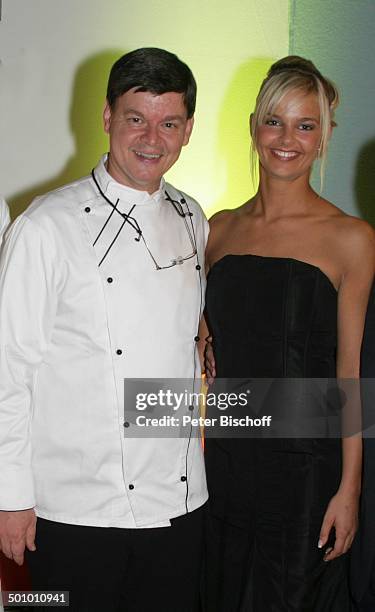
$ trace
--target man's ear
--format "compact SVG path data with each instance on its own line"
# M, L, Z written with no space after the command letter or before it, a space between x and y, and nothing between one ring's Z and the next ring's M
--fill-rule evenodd
M185 131L184 135L183 146L187 145L189 141L192 131L194 124L194 116L186 120Z
M105 133L109 133L110 129L112 112L109 104L107 99L106 99L103 111L103 125Z

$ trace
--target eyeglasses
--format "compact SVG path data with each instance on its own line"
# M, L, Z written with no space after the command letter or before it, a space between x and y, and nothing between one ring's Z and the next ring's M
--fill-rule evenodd
M131 215L136 205L133 205L128 213L124 213L117 209L119 197L115 204L104 194L95 176L94 170L92 170L91 175L94 182L100 194L103 198L112 208L111 212L100 231L93 244L94 247L115 211L123 218L123 222L98 265L102 264L121 232L126 222L133 228L137 235L134 240L138 242L142 241L148 252L155 266L156 271L167 269L180 265L184 262L197 256L197 252L194 227L191 219L193 215L190 211L185 198L181 195L180 201L172 199L166 190L164 192L166 201L173 205L176 212L183 220L190 243L191 247L191 252L185 256L180 255L170 260L170 263L166 265L160 265L153 254L148 245L141 229L136 219ZM183 206L186 206L187 212L184 211ZM190 227L187 220L188 218L190 222Z

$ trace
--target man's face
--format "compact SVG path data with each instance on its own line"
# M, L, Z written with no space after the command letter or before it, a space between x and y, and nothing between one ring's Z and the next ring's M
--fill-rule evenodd
M193 118L187 119L187 113L183 100L183 93L169 92L160 95L156 95L150 92L136 92L134 87L118 98L113 109L106 104L103 115L105 132L110 136L110 151L107 170L115 180L132 188L153 193L159 188L161 178L179 157L182 147L188 143L193 125Z

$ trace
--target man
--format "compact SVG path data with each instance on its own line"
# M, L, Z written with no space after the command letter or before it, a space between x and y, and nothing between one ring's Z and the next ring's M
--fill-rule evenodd
M2 239L3 235L6 229L10 222L9 210L7 205L4 199L0 196L0 245L1 247Z
M2 551L21 565L26 546L34 589L70 591L70 609L79 611L111 610L179 612L195 610L200 574L202 508L207 496L201 446L199 438L139 439L131 435L132 424L124 419L124 380L137 377L192 378L199 376L196 342L203 305L204 280L202 274L207 223L197 203L164 181L163 175L177 160L192 131L196 88L191 70L172 53L148 47L122 56L111 69L104 112L104 128L110 139L109 155L103 157L91 175L35 200L28 210L17 219L6 242L0 270L1 364L0 381L0 530Z

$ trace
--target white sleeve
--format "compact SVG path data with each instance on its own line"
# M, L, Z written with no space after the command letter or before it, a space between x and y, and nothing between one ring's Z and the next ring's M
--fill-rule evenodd
M0 245L1 247L2 238L5 231L10 223L10 219L9 210L7 205L4 199L0 196Z
M6 237L0 263L0 467L0 510L17 510L29 508L35 505L31 458L30 429L33 393L37 371L49 341L57 300L57 293L55 289L54 248L48 233L42 230L29 218L21 215L14 223Z

